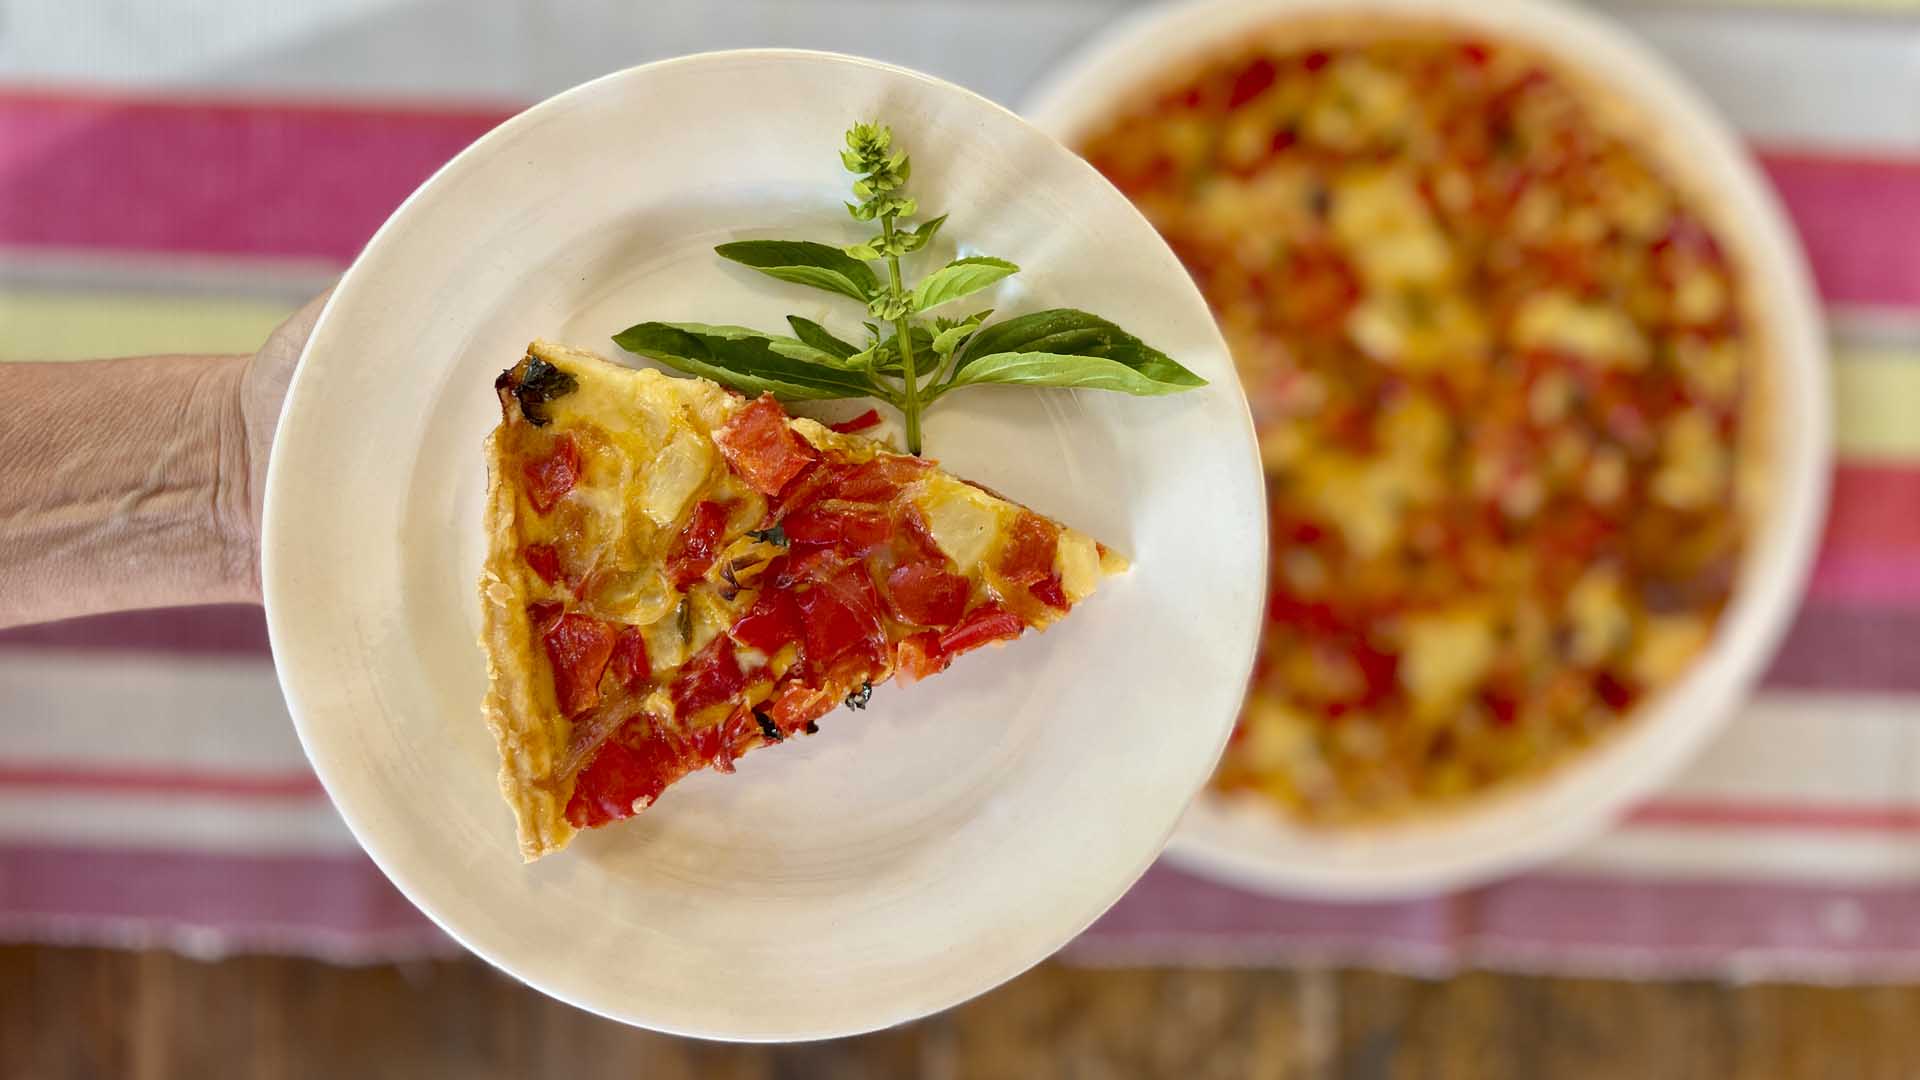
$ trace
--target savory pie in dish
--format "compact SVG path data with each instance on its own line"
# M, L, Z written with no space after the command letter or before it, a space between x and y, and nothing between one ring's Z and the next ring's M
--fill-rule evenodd
M1735 582L1757 455L1750 447L1762 347L1736 265L1704 205L1650 151L1655 133L1573 70L1519 46L1401 22L1284 23L1148 84L1078 149L1154 221L1202 287L1231 346L1261 433L1271 515L1269 620L1251 692L1215 785L1261 794L1307 822L1374 821L1456 801L1548 767L1617 730L1644 699L1675 679L1708 643Z

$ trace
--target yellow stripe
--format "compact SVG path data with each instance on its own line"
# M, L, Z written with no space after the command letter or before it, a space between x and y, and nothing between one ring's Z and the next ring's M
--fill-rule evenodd
M86 292L0 288L0 361L36 359L54 360L174 352L251 352L293 308L284 302L195 294ZM1846 346L1835 348L1838 452L1848 458L1920 460L1920 350Z
M194 294L183 295L143 292L119 293L12 288L0 290L0 360L60 360L162 353L251 353L294 308L281 301Z
M1834 356L1837 450L1842 457L1868 459L1899 459L1920 461L1920 365L1920 350L1837 347Z

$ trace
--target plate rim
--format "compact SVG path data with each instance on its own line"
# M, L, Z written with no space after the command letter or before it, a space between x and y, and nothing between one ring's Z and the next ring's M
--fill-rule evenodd
M339 795L346 778L331 775L309 726L316 722L291 691L290 676L280 658L298 633L289 624L294 615L280 594L294 589L276 552L291 485L286 476L286 454L270 456L263 502L260 580L275 673L302 749L327 795L358 846L408 902L463 948L496 969L554 999L614 1021L678 1036L751 1043L814 1041L878 1031L943 1011L1002 985L1058 952L1118 902L1160 857L1180 823L1176 812L1144 856L1087 916L1029 958L1010 954L1008 963L989 967L990 977L958 995L914 1001L901 1008L860 1018L858 1023L809 1028L746 1031L682 1024L646 1016L643 1009L620 1014L585 999L564 986L508 965L455 926L369 837L373 827ZM316 320L281 404L276 442L302 385L313 379L310 353L336 315L349 283L366 273L366 255L378 249L413 207L449 173L515 135L567 101L597 92L608 84L645 77L665 69L747 61L793 61L862 67L913 81L941 94L958 95L1058 145L1058 140L1019 113L971 89L912 68L838 51L797 48L758 47L704 51L634 65L597 76L532 104L499 123L436 169L389 214L340 276ZM1235 669L1250 673L1257 653L1261 605L1250 605ZM1230 392L1246 447L1257 447L1250 407L1236 382ZM1185 280L1191 302L1204 312L1206 302L1164 241L1153 254ZM1219 724L1208 758L1208 776L1231 735L1233 724ZM1255 458L1247 462L1263 521L1265 495ZM1076 166L1097 183L1110 186L1091 166L1063 147ZM1229 353L1210 317L1207 327L1220 356ZM1206 781L1181 803L1188 807ZM1264 578L1265 546L1258 557Z

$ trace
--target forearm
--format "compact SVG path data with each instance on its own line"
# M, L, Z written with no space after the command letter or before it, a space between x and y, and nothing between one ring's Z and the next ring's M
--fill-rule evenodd
M0 365L8 389L6 418L0 422L0 627L120 609L255 600L258 596L256 546L250 506L248 449L240 393L245 357L172 356L72 363Z

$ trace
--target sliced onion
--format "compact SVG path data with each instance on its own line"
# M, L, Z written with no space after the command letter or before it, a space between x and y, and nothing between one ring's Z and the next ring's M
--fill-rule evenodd
M638 699L623 689L604 694L600 703L574 720L567 750L548 777L548 783L557 788L569 783L590 763L600 747L628 721L638 714Z

